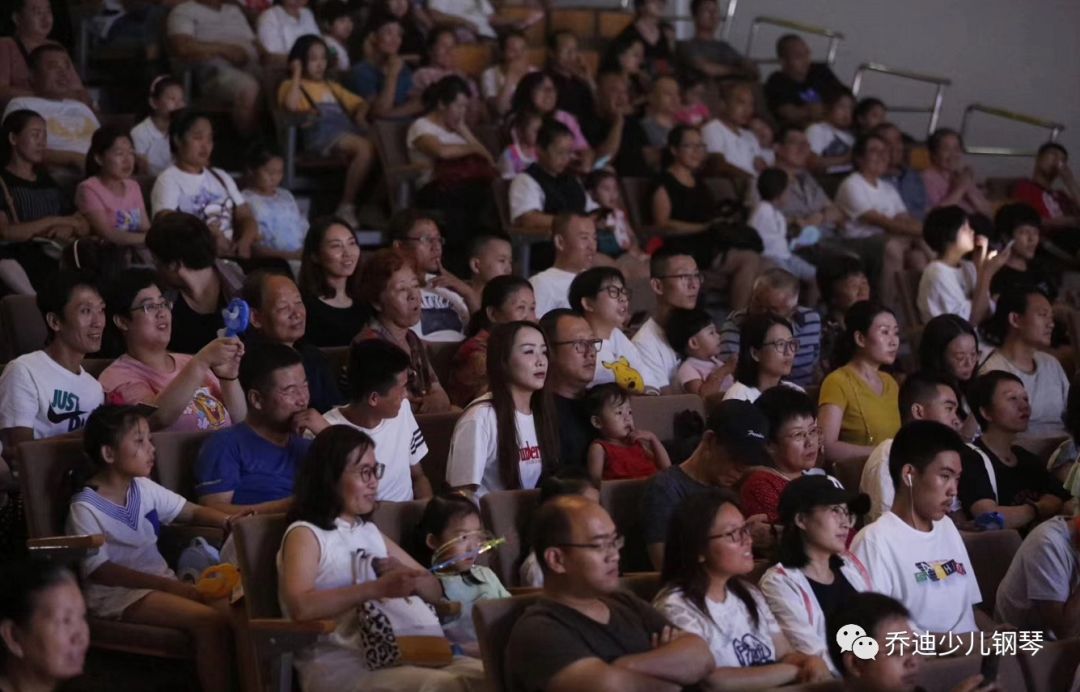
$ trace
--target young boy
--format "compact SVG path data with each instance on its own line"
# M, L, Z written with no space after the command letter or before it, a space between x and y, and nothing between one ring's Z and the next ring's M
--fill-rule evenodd
M803 292L810 305L815 305L817 301L816 270L813 265L791 252L788 237L788 225L785 215L778 209L784 205L783 199L789 184L788 174L784 170L777 168L765 168L757 179L757 189L760 201L756 205L748 223L757 231L762 240L763 248L762 256L795 275L803 285Z
M351 60L346 46L354 30L354 23L346 3L342 0L327 0L318 7L317 14L323 39L326 43L330 53L328 57L331 64L336 64L338 70L346 71L350 68Z
M733 173L739 177L754 177L767 167L758 139L748 126L754 113L754 97L749 83L740 81L723 84L721 93L723 102L720 116L709 121L702 129L702 135L707 151L711 154L721 154L728 168L726 172Z
M434 492L419 462L429 453L426 441L413 415L405 390L411 358L396 346L380 339L353 342L350 349L347 367L348 394L350 403L342 407L332 409L323 416L329 425L347 425L367 433L375 443L376 461L384 466L384 474L379 483L377 500L394 502L430 498Z
M721 342L719 334L710 316L705 310L697 308L689 309L677 308L671 311L667 329L667 336L672 347L683 359L676 373L676 379L686 392L700 395L703 399L716 394L723 394L733 383L732 375L737 359L732 357L726 363L719 358Z
M512 274L512 246L508 237L500 234L483 234L475 237L470 245L468 257L468 265L470 272L468 283L477 296L482 295L484 287L493 277Z
M855 105L855 101L851 91L846 88L831 89L826 95L824 102L826 113L825 120L810 125L806 131L811 150L815 156L813 167L816 171L826 173L838 173L851 171L851 153L855 138L851 130Z
M1051 272L1040 271L1040 263L1036 260L1041 238L1040 230L1041 220L1036 210L1026 203L1012 203L1001 206L994 217L994 225L997 238L1010 246L1009 256L1005 263L992 278L990 284L990 293L992 297L999 296L1006 287L1024 284L1036 286L1053 301L1057 298L1057 288L1050 276Z

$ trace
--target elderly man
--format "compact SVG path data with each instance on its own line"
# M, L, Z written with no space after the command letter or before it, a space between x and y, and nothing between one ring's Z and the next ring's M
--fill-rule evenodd
M755 281L748 311L733 311L721 329L721 359L725 360L739 353L741 327L746 314L774 313L791 322L793 335L798 341L798 347L790 375L787 380L803 387L814 385L818 363L821 355L821 319L818 312L798 305L800 284L798 278L783 269L773 268L762 273Z
M249 341L279 343L290 347L298 352L302 360L310 391L310 403L315 410L325 412L344 402L328 359L319 349L303 342L306 326L306 309L298 289L292 278L284 274L265 270L253 272L244 282L243 296L251 308L251 322L252 332L248 335Z
M531 692L595 689L644 690L675 690L698 683L711 673L716 665L707 644L698 636L680 632L646 602L631 594L619 591L618 566L622 540L612 519L600 505L582 497L560 497L544 505L535 515L533 548L544 576L543 598L527 609L513 627L505 653L509 689Z
M540 321L549 349L549 368L546 386L553 396L559 420L560 444L560 462L564 465L584 467L587 448L595 436L595 430L590 423L582 402L587 389L595 374L596 356L601 343L586 319L567 307L548 311Z
M666 334L667 323L672 311L677 308L690 309L696 306L702 283L702 276L693 257L689 255L661 250L652 256L650 264L650 285L657 298L657 306L652 315L639 329L633 339L645 365L669 384L674 382L680 358L668 341Z

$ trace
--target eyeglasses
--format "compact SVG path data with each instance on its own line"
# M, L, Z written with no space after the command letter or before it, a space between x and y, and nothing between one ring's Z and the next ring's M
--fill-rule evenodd
M662 275L654 278L663 279L676 279L687 285L690 285L696 283L700 284L703 280L704 276L700 271L696 273L677 274L667 275Z
M826 507L826 509L838 518L850 522L853 517L853 514L847 505L834 505Z
M732 544L738 545L751 537L752 533L752 528L751 524L747 523L739 527L725 533L709 535L708 540L722 539Z
M608 554L613 553L617 553L622 550L625 545L625 538L618 534L609 539L601 539L594 543L568 543L558 544L557 547L568 548L572 548L589 549Z
M797 353L799 346L799 340L794 338L787 340L777 340L763 343L763 347L771 347L777 353L782 355L786 353L794 354Z
M166 299L159 302L148 302L134 307L129 310L132 312L143 311L145 315L152 316L164 312L171 312L173 305L173 301Z
M362 482L369 483L373 478L377 480L382 478L385 472L385 465L381 463L376 463L372 466L360 466L357 472Z
M628 301L632 297L633 289L618 286L616 285L609 285L601 288L601 290L605 291L610 298L617 300L621 297L625 297Z
M406 241L416 243L420 245L428 246L428 247L437 245L441 246L444 244L444 240L441 235L431 235L433 236L411 237L404 238Z
M814 427L807 430L803 430L792 432L785 436L788 439L793 441L802 446L805 446L808 441L817 444L820 434L819 428Z
M578 340L562 341L552 342L553 346L571 345L576 353L583 355L588 354L590 350L595 353L601 349L602 343L602 339L582 339Z

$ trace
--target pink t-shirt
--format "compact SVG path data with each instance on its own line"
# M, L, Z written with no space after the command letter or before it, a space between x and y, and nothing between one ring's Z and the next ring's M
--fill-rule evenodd
M934 208L940 205L942 200L947 196L951 187L949 177L938 169L930 167L922 171L922 176L927 198L927 208ZM977 213L976 203L986 206L990 205L980 191L966 193L957 203L967 214Z
M576 117L568 112L561 110L557 110L554 114L554 119L569 128L574 138L574 143L573 147L574 151L581 151L591 148L583 133Z
M115 230L137 232L141 230L143 219L148 218L140 187L135 181L128 179L124 181L124 193L121 197L116 195L106 187L98 177L92 176L78 185L75 199L77 208L83 212L105 212L107 218Z
M192 359L191 355L173 353L175 367L172 373L160 373L126 354L119 357L100 374L99 380L106 394L106 401L110 403L132 405L140 403L153 404L161 393ZM233 424L223 401L219 380L210 372L205 383L195 391L194 396L175 423L166 430L172 431L191 432L222 429Z

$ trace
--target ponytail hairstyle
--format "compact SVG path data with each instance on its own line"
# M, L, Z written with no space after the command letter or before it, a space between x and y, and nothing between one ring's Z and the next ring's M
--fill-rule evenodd
M490 329L493 323L488 313L489 309L501 309L505 302L520 290L534 291L532 285L527 279L513 275L503 275L494 277L485 284L482 292L480 310L474 313L469 326L469 335L474 335L484 329Z
M834 367L838 368L845 365L853 359L859 348L856 342L856 334L866 335L869 331L873 322L878 315L885 313L896 316L892 310L878 303L871 301L860 301L851 306L845 315L845 332L836 346L833 359Z
M45 121L43 117L35 111L27 109L20 109L11 112L4 118L0 130L0 166L5 166L10 162L14 152L14 148L10 141L11 135L20 135L33 119Z
M86 155L85 167L87 178L98 175L103 169L103 165L97 161L99 157L103 158L105 154L115 143L119 138L125 138L134 146L132 139L127 129L112 125L107 125L96 130L92 136L90 147Z

